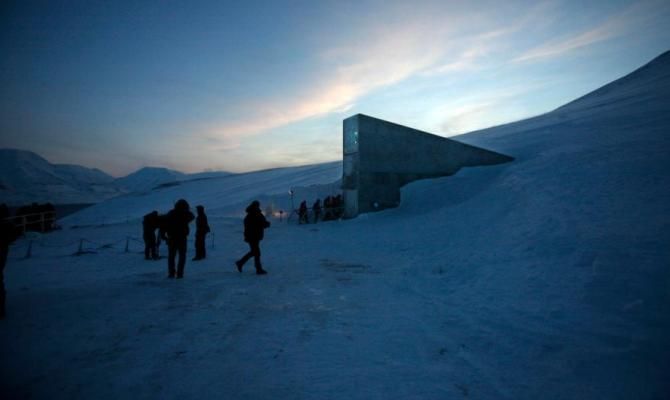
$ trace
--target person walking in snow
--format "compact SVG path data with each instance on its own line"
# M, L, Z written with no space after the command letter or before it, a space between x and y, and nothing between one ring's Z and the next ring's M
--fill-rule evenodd
M187 239L189 232L189 224L195 217L191 211L188 202L183 199L179 199L175 204L174 208L168 212L166 220L166 233L168 248L168 278L175 278L175 272L178 279L183 278L186 258L187 243ZM177 268L175 271L175 259L178 254L178 258Z
M9 210L5 204L1 204L0 207L0 319L4 319L6 314L5 304L6 294L4 283L4 272L9 250L9 245L17 239L20 233L19 231L9 219Z
M259 246L264 237L264 230L270 227L270 223L265 218L261 211L260 204L258 201L253 201L246 209L247 216L244 219L244 238L251 250L235 263L240 274L244 265L253 256L257 275L263 275L267 273L262 267L261 262L261 252Z
M195 245L196 254L192 261L200 260L206 258L205 240L206 236L210 231L210 226L209 228L207 217L204 211L204 207L201 205L196 206L197 213L196 222Z
M158 221L159 217L158 212L154 210L150 213L145 215L143 219L143 238L145 245L145 260L153 259L154 260L158 259L157 248L156 230L158 227Z

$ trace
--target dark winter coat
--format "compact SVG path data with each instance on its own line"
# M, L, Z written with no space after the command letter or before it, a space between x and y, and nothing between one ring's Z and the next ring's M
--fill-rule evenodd
M153 235L155 231L159 226L159 217L157 213L152 212L144 216L143 221L143 231L144 235Z
M167 240L167 236L168 220L168 215L166 214L162 214L164 215L159 215L158 220L159 238L163 240Z
M203 235L210 232L210 228L208 224L208 220L206 215L203 213L198 213L197 217L196 218L196 234L200 234Z
M192 212L185 210L174 209L169 211L166 218L166 234L169 239L183 239L187 237L190 232L189 228L189 224L195 217Z
M252 205L246 208L247 215L244 220L244 240L247 242L256 242L261 241L264 237L264 229L269 228L270 224L265 218L260 209L256 206Z

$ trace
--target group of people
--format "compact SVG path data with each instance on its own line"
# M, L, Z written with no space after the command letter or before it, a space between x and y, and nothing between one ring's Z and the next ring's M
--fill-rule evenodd
M145 245L145 260L159 260L159 248L161 241L167 242L168 251L168 278L183 278L186 261L187 239L190 232L189 224L195 219L196 230L195 235L195 256L191 261L198 261L206 258L206 250L205 243L206 235L211 231L203 205L196 206L197 216L194 216L187 201L182 198L175 203L174 208L162 216L155 210L143 217L143 237ZM250 251L234 263L240 273L244 265L253 256L257 275L263 275L267 273L262 267L261 260L260 243L264 236L264 229L268 228L270 224L263 215L258 201L254 201L246 209L247 215L244 220L244 240L249 244Z
M180 199L167 214L161 215L155 210L143 217L143 235L145 243L145 258L149 260L159 259L158 249L161 241L166 241L168 248L168 278L183 278L186 260L187 240L190 230L189 225L195 218L196 224L195 242L196 254L193 261L201 260L206 257L205 244L205 239L210 230L204 208L200 205L196 207L197 217L190 211L190 206L186 200ZM259 201L253 201L246 209L247 214L244 220L244 239L250 250L242 257L234 262L240 274L247 261L254 257L255 273L262 276L268 272L262 268L260 244L264 237L264 230L271 226L262 213ZM4 284L4 270L8 255L9 247L21 234L20 230L16 228L9 217L9 211L6 205L0 203L0 319L5 319L5 302L6 294Z
M342 196L338 194L337 196L327 196L324 200L323 207L319 198L312 204L312 217L314 223L317 223L321 219L322 221L335 220L341 218L344 210L342 200ZM309 224L309 211L306 200L303 200L300 204L298 211L299 224Z
M175 204L174 208L162 216L155 210L144 216L142 223L143 227L143 238L145 245L144 255L146 260L158 260L161 241L167 242L168 252L168 277L173 278L183 278L184 268L186 260L187 238L190 232L189 223L196 219L195 247L196 253L192 261L197 261L206 258L206 250L205 243L206 235L211 232L203 205L196 206L197 218L190 210L190 206L186 200L180 199Z

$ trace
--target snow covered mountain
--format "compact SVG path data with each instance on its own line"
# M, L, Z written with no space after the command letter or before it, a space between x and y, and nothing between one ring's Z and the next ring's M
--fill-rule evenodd
M165 168L153 167L144 167L133 173L121 178L115 179L115 185L130 192L144 192L149 191L163 184L169 184L177 182L186 178L186 174Z
M242 238L242 207L253 198L284 207L291 202L286 190L295 188L295 202L330 192L341 174L340 163L259 172L169 186L140 195L114 198L64 219L65 230L33 239L32 258L23 259L29 245L25 240L12 247L7 274L9 317L0 333L0 354L12 364L0 364L0 391L14 397L54 397L54 387L62 398L171 398L432 399L663 399L670 393L670 245L670 52L620 80L542 116L460 136L459 140L513 155L516 161L504 165L464 169L454 176L415 182L403 188L401 207L342 221L297 226L271 216L272 224L262 245L264 265L270 275L258 278L248 269L239 274L232 263L248 249ZM187 263L184 281L167 280L165 262L142 261L139 217L154 208L163 212L181 197L206 206L212 228L206 261ZM91 253L69 258L82 242Z
M102 171L74 165L58 164L52 164L36 154L28 151L12 149L0 149L0 202L5 202L12 205L17 205L35 202L70 203L89 203L98 202L118 195L123 193L111 185L113 178Z
M166 186L173 186L178 184L183 181L216 178L230 175L230 173L221 171L217 171L188 174L166 168L156 167L144 167L133 173L121 178L115 179L114 184L128 192L135 193L143 193Z
M115 178L98 169L66 164L53 164L33 152L14 149L0 149L0 203L19 205L35 202L50 202L56 204L83 203L97 203L110 198L129 193L145 193L163 186L176 185L183 181L215 178L230 175L228 172L218 171L187 174L165 168L146 167L121 178Z

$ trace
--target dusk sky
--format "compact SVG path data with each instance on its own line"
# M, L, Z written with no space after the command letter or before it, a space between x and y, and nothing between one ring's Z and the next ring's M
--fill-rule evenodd
M342 119L359 112L447 137L544 113L628 73L670 48L670 1L331 1L212 1L108 2L44 1L2 1L0 13L0 146L34 151L54 163L70 163L99 168L118 177L144 166L162 166L189 172L208 170L245 171L342 159Z

